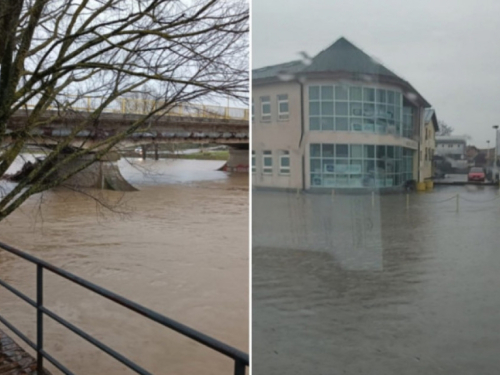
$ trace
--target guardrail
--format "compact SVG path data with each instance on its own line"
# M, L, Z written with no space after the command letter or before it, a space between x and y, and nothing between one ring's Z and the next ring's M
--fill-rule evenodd
M0 285L20 298L35 308L37 312L36 319L37 332L36 343L32 341L0 314L0 321L37 352L37 370L39 374L43 374L43 362L45 358L66 375L73 375L73 373L52 356L44 350L44 340L43 317L46 315L81 337L137 373L143 375L151 375L151 373L56 314L43 305L43 271L47 270L114 302L166 327L171 329L228 357L234 361L234 375L244 375L249 364L249 355L243 352L191 328L129 300L110 291L19 250L0 242L0 249L37 265L36 285L36 302L4 281L0 279Z
M249 120L249 109L243 108L197 104L183 103L174 105L169 108L158 112L169 116L176 116L206 118L217 118L224 119L245 120ZM163 106L165 102L154 100L119 97L112 102L102 112L107 113L136 114L146 114L157 108ZM58 102L68 107L68 109L79 112L91 112L97 109L101 105L103 98L90 96L74 97L69 95L58 98ZM38 102L37 98L32 98L24 108L33 109ZM47 108L50 110L60 110L60 106L54 105Z

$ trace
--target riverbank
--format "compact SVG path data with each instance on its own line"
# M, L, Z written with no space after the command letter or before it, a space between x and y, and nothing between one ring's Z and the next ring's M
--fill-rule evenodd
M172 146L173 145L166 145L159 145L157 154L159 159L177 159L200 160L216 160L227 161L229 158L229 151L226 146L216 145L181 144ZM135 158L142 158L142 148L140 147L118 150L118 152L122 157ZM24 152L34 157L43 158L51 151L46 149L38 147L27 147ZM146 151L146 155L148 159L155 158L156 153L152 147L148 147Z
M4 332L0 328L0 375L20 375L34 373L36 370L36 360L18 345ZM45 371L45 375L51 375L46 369Z
M193 153L183 153L161 152L157 154L160 159L178 159L201 160L228 160L229 156L229 150L222 150L220 151L201 151ZM134 151L124 151L119 153L124 157L142 157L142 154ZM156 157L154 152L147 152L147 157L148 159Z

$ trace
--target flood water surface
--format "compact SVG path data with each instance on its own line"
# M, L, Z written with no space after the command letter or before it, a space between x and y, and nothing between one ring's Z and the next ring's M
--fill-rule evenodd
M121 295L244 351L248 350L248 176L232 175L217 171L223 162L187 160L137 161L120 161L120 168L124 177L140 191L128 193L106 191L92 192L94 198L60 188L33 197L0 225L0 240L25 251ZM231 374L234 366L230 359L173 332L45 271L45 301L49 308L155 374ZM130 370L49 319L45 317L45 349L76 374L128 374ZM34 298L35 294L35 266L0 252L0 274L2 279ZM36 334L34 309L0 287L0 312L34 340Z
M405 195L392 195L379 197L361 196L302 195L256 191L253 198L253 373L270 375L287 374L371 374L375 375L400 374L498 374L500 367L500 295L498 291L500 284L500 196L494 187L463 187L436 188L432 193L411 195L408 209ZM456 194L459 194L458 211Z

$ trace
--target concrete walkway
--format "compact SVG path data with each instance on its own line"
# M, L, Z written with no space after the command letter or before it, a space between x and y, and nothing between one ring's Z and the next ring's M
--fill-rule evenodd
M33 375L37 374L36 369L36 360L19 346L8 336L0 329L0 375L25 375L29 374ZM45 370L43 375L50 375L50 373Z

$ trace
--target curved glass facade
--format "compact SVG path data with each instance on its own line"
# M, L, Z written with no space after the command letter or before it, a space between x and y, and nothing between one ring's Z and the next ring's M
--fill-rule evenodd
M405 108L405 116L403 116L403 97L400 91L361 86L331 85L313 85L308 87L309 101L309 130L314 131L322 130L327 131L347 131L366 132L382 134L391 134L409 137L411 135L412 121L411 107Z
M406 181L412 179L414 150L397 146L383 145L337 144L324 144L310 144L310 179L311 187L348 187L352 188L375 187L387 187L400 186Z

